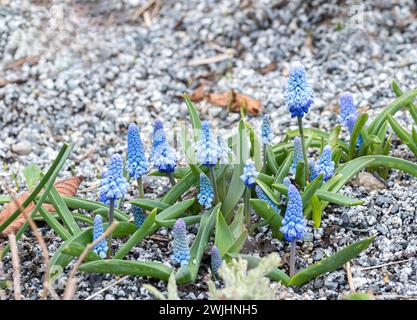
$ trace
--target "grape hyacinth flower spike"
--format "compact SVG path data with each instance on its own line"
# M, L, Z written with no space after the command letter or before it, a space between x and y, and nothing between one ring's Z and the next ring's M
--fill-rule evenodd
M130 177L136 179L138 184L139 192L139 197L142 198L144 197L144 191L143 187L142 178L145 174L149 172L149 163L146 157L141 139L139 130L137 126L133 123L131 123L128 128L128 155L126 163L126 168L128 173Z
M290 257L290 278L295 274L295 246L296 240L299 240L303 238L306 232L306 223L303 216L303 205L301 196L299 192L295 186L291 184L288 189L288 201L286 210L284 218L282 221L282 226L280 229L284 236L284 239L291 242Z
M308 81L304 67L299 62L295 62L290 67L289 76L285 94L285 99L292 117L297 117L301 140L304 161L307 165L307 153L304 140L305 140L302 118L307 113L313 101L314 93L313 95L313 90ZM309 169L306 165L306 182L309 178Z
M213 138L210 126L207 121L203 121L201 127L201 136L196 148L196 153L198 161L205 166L209 168L210 177L214 191L215 199L215 204L219 203L219 198L217 188L216 178L214 168L219 160L221 156L221 150L218 142Z
M114 219L113 215L114 213L115 201L125 196L127 189L127 181L123 175L123 160L119 154L114 154L110 159L107 172L103 176L100 183L100 187L99 192L100 194L99 199L106 204L110 205L109 206L108 218L109 224L113 224L112 223ZM108 255L110 255L110 250L112 237L111 233L108 238L108 249L109 247Z
M102 235L104 231L103 228L102 218L103 217L98 214L94 216L93 235L93 242L97 239ZM95 245L93 250L103 259L106 258L108 247L106 240L107 239L103 239Z
M200 185L199 192L197 196L198 201L200 205L204 206L206 209L211 208L214 198L214 192L213 188L209 179L204 173L200 173Z
M240 176L241 180L243 180L245 185L250 188L252 188L255 184L256 183L255 178L259 177L259 172L257 172L254 161L252 159L248 159L245 164L244 167L244 171L242 175Z
M323 174L323 181L325 182L329 180L333 175L334 174L335 164L333 160L332 159L332 150L330 146L326 145L323 149L322 153L319 159L315 165L314 164L314 169L311 173L311 180L313 180L319 176L321 174Z
M303 160L304 159L303 155L302 142L300 137L296 136L294 139L293 157L293 161L290 170L291 175L296 173L296 169L298 162Z
M151 161L154 167L155 167L162 173L166 173L170 180L171 185L174 186L176 183L173 174L175 170L177 163L177 158L175 150L169 146L164 129L162 121L156 120L154 124L153 137L153 148L151 157Z
M217 246L213 246L210 252L211 262L211 266L214 277L215 276L218 274L218 271L222 264L222 258L220 254L220 252Z
M175 223L173 229L173 252L172 259L177 263L181 265L187 265L190 258L190 253L187 236L186 225L183 219L179 218Z
M259 199L263 200L278 214L280 213L280 209L277 204L274 203L265 193L259 186L256 186L255 189L256 194L258 198Z
M348 130L350 134L351 134L359 116L359 114L354 103L353 97L350 93L346 92L340 95L340 114L341 122ZM359 135L357 142L357 147L361 146L363 140L361 135Z
M134 221L136 226L139 227L141 226L146 218L146 216L142 208L138 206L132 205L131 208L131 212L133 216Z
M264 114L261 129L261 139L263 146L263 169L266 170L266 151L267 147L271 142L273 138L273 133L272 133L270 120L271 120L270 116L268 114Z
M247 229L250 230L250 204L251 188L253 188L256 182L255 178L259 177L259 173L256 169L254 161L252 159L248 159L245 164L244 167L243 173L240 177L243 181L245 185L244 206L244 211Z
M225 164L229 163L229 155L231 154L232 150L222 138L221 136L217 136L217 142L219 150L219 157L218 162L221 164Z

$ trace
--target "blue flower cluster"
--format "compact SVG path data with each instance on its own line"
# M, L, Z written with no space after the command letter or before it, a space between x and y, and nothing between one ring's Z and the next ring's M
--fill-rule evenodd
M154 125L153 138L153 148L151 157L151 161L153 165L161 172L166 173L173 173L177 164L177 158L175 150L169 146L164 129L162 121L156 120Z
M293 158L293 160L290 170L291 175L296 173L296 168L299 161L303 161L304 159L303 155L301 138L297 136L294 139Z
M332 177L334 173L335 165L334 161L332 159L332 150L330 146L326 145L323 149L322 153L319 159L316 163L310 162L310 179L311 181L318 177L321 174L323 174L323 181L327 181Z
M302 118L308 111L313 101L313 90L308 81L306 74L305 69L300 63L296 62L290 66L289 76L287 86L285 93L285 99L292 117L298 117Z
M218 147L219 149L219 154L218 159L219 157L219 163L224 164L230 163L229 162L229 155L231 154L232 150L222 138L221 136L217 136Z
M359 116L359 114L354 103L353 96L348 92L346 92L340 95L340 114L341 122L348 130L351 134L356 123ZM361 146L363 140L361 135L359 135L357 142L357 146L360 147L360 144Z
M93 241L94 241L100 237L103 233L104 232L103 227L102 217L98 214L96 214L94 219L93 232ZM93 249L102 259L106 258L108 247L106 239L103 239L95 245Z
M172 259L177 263L181 265L187 265L189 261L190 257L190 253L187 236L186 225L183 219L179 218L175 223L173 229L173 252Z
M250 188L252 188L255 184L256 183L255 178L259 176L259 172L256 169L254 161L252 159L248 159L245 164L243 173L240 177L244 182L244 184Z
M108 166L108 170L103 176L100 183L100 187L99 191L100 193L99 198L102 202L106 204L110 204L111 199L115 201L121 198L126 194L128 185L126 180L123 176L123 160L119 154L114 154L111 158Z
M204 173L200 173L200 185L199 192L197 196L198 202L207 209L211 207L214 200L215 195L214 194L214 190L209 179Z
M201 136L196 148L197 157L199 162L204 165L208 167L216 165L221 155L221 150L218 141L213 139L210 126L207 121L203 121L201 129Z
M146 218L146 216L141 207L133 205L131 206L131 210L134 220L134 221L137 227L140 227L143 223Z
M270 143L274 137L272 132L271 127L270 121L271 119L270 115L266 114L263 117L262 125L261 130L261 136L262 144L270 144Z
M149 164L145 154L138 127L133 123L131 123L128 128L128 157L126 163L126 169L129 174L129 176L135 179L139 179L149 171Z
M222 264L222 258L220 254L220 252L217 246L213 246L210 252L211 262L211 266L212 270L215 275L218 274L218 271Z
M259 199L263 200L278 214L280 213L280 209L277 204L274 203L265 193L259 186L256 186L255 189L256 194L258 198Z
M303 216L303 207L301 195L295 186L291 184L288 189L288 202L284 218L282 221L282 226L280 230L283 234L285 239L290 242L295 240L299 240L303 238L306 232L306 223Z

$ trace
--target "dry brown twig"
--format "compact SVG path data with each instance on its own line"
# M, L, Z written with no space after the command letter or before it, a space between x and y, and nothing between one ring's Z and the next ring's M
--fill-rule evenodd
M353 279L352 275L350 262L348 261L345 265L345 269L347 274L347 278L351 293L355 293L356 291L356 290L353 283Z
M84 300L90 300L96 296L106 291L112 287L123 281L129 277L131 275L127 275L123 277L112 283L105 287L101 289L97 292L91 295Z
M119 222L115 221L105 230L101 236L91 243L87 244L84 250L74 265L69 276L65 290L63 296L63 300L70 300L72 299L76 289L76 273L87 255L94 247L97 244L104 239L114 230L118 223Z
M408 259L402 260L390 262L375 266L360 268L359 269L360 271L364 271L373 269L382 268L382 267L394 265L404 263L412 260L416 258L410 258Z
M15 300L21 300L21 293L20 286L21 288L20 273L20 264L18 252L18 249L16 241L16 237L14 233L13 233L8 236L11 255L12 258L13 276L14 296Z
M44 290L45 290L42 294L43 298L46 298L48 291L55 300L59 298L54 289L50 284L49 277L49 267L50 263L49 256L49 252L45 242L40 232L32 218L31 213L27 213L26 216L27 221L41 248L43 258L44 262L45 273L44 278ZM20 208L21 212L25 212L24 208L22 207L20 203L16 201L14 192L7 186L8 192L11 196L11 200L14 204Z
M148 0L144 5L140 7L135 11L133 15L133 19L137 19L143 14L154 4L156 0Z

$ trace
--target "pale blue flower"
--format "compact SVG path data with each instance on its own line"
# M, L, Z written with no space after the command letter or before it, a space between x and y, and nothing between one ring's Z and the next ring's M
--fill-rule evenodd
M109 204L111 199L115 201L121 198L126 194L128 185L126 180L123 176L123 160L119 154L114 154L111 158L108 167L108 171L104 174L102 176L100 183L99 195L99 199L105 204Z
M245 164L243 173L240 177L244 182L244 184L250 188L252 188L256 182L255 179L256 178L259 176L259 172L257 172L254 161L252 159L248 159Z
M177 263L181 265L188 265L190 257L190 252L188 244L186 225L183 219L179 218L175 223L173 229L173 252L172 259Z
M93 232L93 242L97 239L102 235L104 231L103 228L103 223L102 218L103 217L98 214L96 214L94 219ZM106 239L103 239L95 245L93 250L103 259L107 256L108 247Z
M199 192L197 196L198 202L207 209L211 207L214 200L215 195L214 194L214 190L209 179L204 173L200 173L200 185Z
M285 215L282 221L282 226L280 230L283 234L285 239L291 242L295 240L299 240L303 238L306 232L306 222L303 216L303 207L301 195L295 186L291 184L288 189L288 201L286 210Z
M149 171L149 164L145 154L138 127L134 123L130 123L128 130L128 157L126 163L126 169L129 174L129 176L135 179L139 179Z
M294 139L293 156L293 160L290 170L291 175L296 173L296 168L299 161L303 161L304 160L302 148L302 142L300 137L296 136Z
M302 118L308 111L313 101L313 90L308 81L306 75L305 68L299 63L295 61L290 67L288 82L287 87L285 93L285 98L290 112L292 117L298 117Z

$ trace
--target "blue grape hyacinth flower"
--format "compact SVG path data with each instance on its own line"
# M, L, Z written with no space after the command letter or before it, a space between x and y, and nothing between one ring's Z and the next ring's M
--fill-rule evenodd
M142 208L138 206L132 205L131 210L134 220L136 226L139 227L141 226L146 218L146 216Z
M278 215L280 213L280 209L277 204L274 203L265 193L258 185L255 188L256 196L257 194L258 199L264 200Z
M308 111L313 101L314 93L313 95L313 90L308 81L306 75L305 68L298 62L294 62L290 67L289 76L287 85L285 93L285 99L292 117L297 117L302 118Z
M287 177L285 177L282 182L285 186L289 187L291 184L291 182L289 178Z
M108 205L111 200L115 201L121 198L126 194L128 186L126 178L123 177L123 160L119 154L114 154L110 159L107 172L103 174L100 183L99 195L99 199L104 203Z
M296 136L294 139L293 158L293 160L290 170L291 175L296 173L296 168L299 161L303 161L304 160L302 146L302 142L300 137Z
M217 136L217 141L219 153L218 158L219 163L224 164L230 163L229 162L229 155L230 155L232 151L231 149L224 140L221 136Z
M252 159L248 159L245 164L244 167L244 171L242 175L240 177L244 182L244 184L250 188L252 188L255 184L256 183L255 178L259 176L259 172L256 169L254 161Z
M149 172L149 163L146 157L140 135L140 132L137 126L133 123L131 123L128 128L128 155L126 163L126 169L130 177L135 179L139 179L144 175Z
M303 207L301 195L295 186L291 184L288 189L288 202L286 210L285 215L282 221L282 226L280 230L283 234L286 240L291 242L295 240L299 240L303 238L306 232L306 222L303 216Z
M270 144L273 138L273 132L272 134L270 119L271 121L270 115L266 114L263 117L263 119L261 129L261 136L262 144Z
M93 241L94 241L100 237L103 233L104 232L103 227L102 215L97 214L94 219L93 232ZM104 239L95 245L93 250L103 259L106 258L108 247L106 239Z
M346 92L340 95L340 116L341 122L348 130L350 134L351 134L359 116L359 114L354 103L353 96L348 92ZM360 134L357 141L357 146L360 147L362 143L362 137Z
M201 127L201 136L196 148L196 152L198 161L202 164L208 167L214 167L217 163L221 155L221 151L218 142L213 139L210 126L207 121L203 121Z
M222 258L220 254L220 252L217 246L213 246L210 252L211 262L211 267L214 274L217 275L218 273L218 271L222 264Z
M323 149L322 153L319 159L314 166L314 170L311 171L311 178L309 179L313 180L321 174L323 174L323 181L327 181L332 177L334 173L335 165L334 161L332 159L332 150L330 146L326 145Z
M183 219L179 218L175 223L173 229L173 252L172 259L177 263L181 265L187 265L190 258L190 253L187 236L186 225Z
M153 138L153 148L151 157L151 161L154 167L156 167L160 172L165 173L170 173L174 172L177 164L177 158L175 150L169 146L164 129L162 121L156 120L154 125Z
M211 207L215 197L214 190L209 179L204 173L200 173L200 185L199 192L197 196L198 201L200 205L204 206L207 209Z

